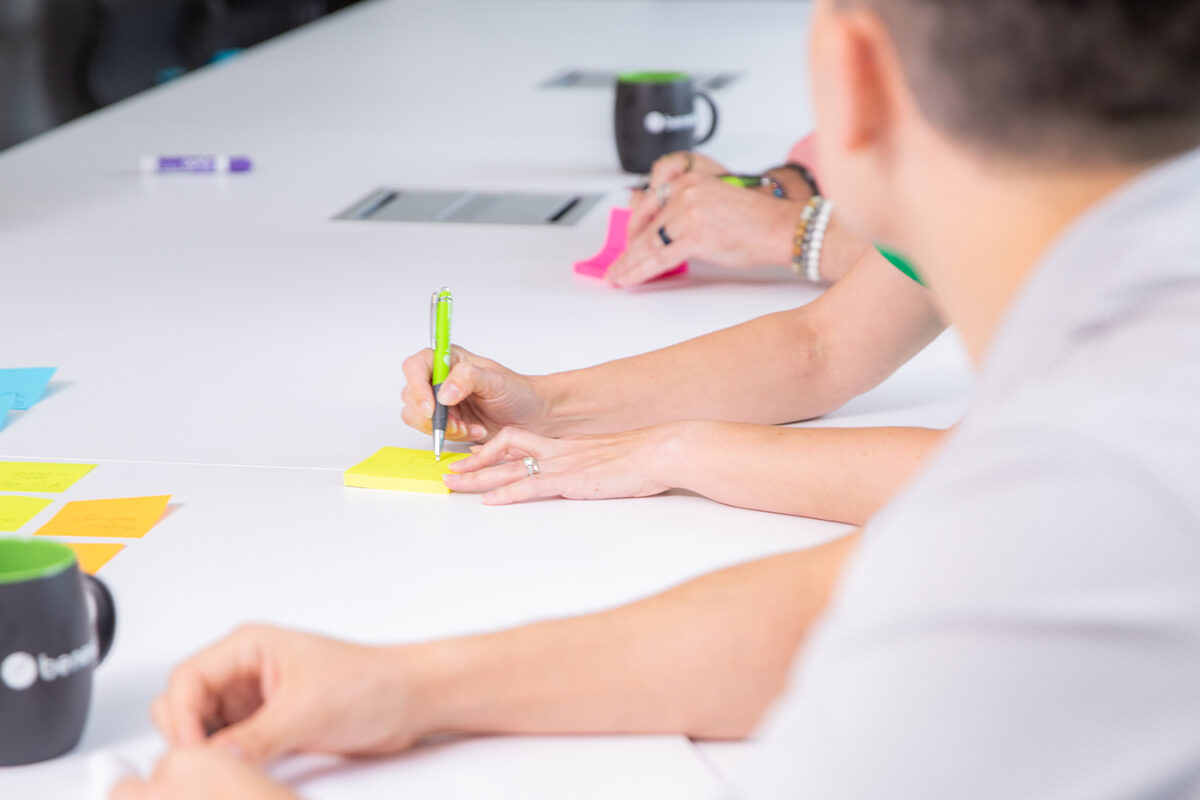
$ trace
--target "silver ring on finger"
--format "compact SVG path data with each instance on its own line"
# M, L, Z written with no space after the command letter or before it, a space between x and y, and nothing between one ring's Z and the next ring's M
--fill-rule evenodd
M540 467L536 458L529 456L525 456L522 461L528 476L532 477L538 475L540 472Z
M670 183L661 183L656 188L656 193L658 206L661 210L667 203L670 196Z

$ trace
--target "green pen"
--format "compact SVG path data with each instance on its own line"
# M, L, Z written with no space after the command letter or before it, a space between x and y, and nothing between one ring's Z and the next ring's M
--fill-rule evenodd
M757 176L727 174L719 176L719 179L728 184L745 188L755 188L762 185L761 177Z
M448 287L443 287L432 294L430 312L431 346L433 350L433 358L431 380L435 401L432 426L435 460L440 461L444 445L448 414L446 406L437 400L437 396L450 370L452 295Z
M770 189L775 198L786 199L786 194L781 183L777 180L767 175L748 175L724 174L717 177L722 181L730 185L746 188L765 188Z

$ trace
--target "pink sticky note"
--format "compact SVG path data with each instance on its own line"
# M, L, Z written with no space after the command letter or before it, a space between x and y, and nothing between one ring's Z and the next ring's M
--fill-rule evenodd
M610 214L609 227L606 240L601 250L592 258L574 263L574 271L579 274L599 278L604 278L611 264L621 256L628 244L628 225L632 210L622 207L612 207ZM685 273L688 271L688 262L684 262L674 269L659 276L655 280Z

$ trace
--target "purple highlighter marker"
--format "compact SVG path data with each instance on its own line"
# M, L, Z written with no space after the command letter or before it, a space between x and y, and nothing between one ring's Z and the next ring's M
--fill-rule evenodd
M243 173L251 171L253 167L251 159L245 156L184 155L182 156L146 156L141 159L140 164L142 172L171 173Z

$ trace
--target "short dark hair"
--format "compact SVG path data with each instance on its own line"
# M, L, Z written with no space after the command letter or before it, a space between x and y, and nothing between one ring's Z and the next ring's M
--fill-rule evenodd
M991 151L1066 161L1135 163L1160 159L1200 145L1200 0L839 0L841 5L867 5L880 15L897 45L905 73L923 113L940 129Z

